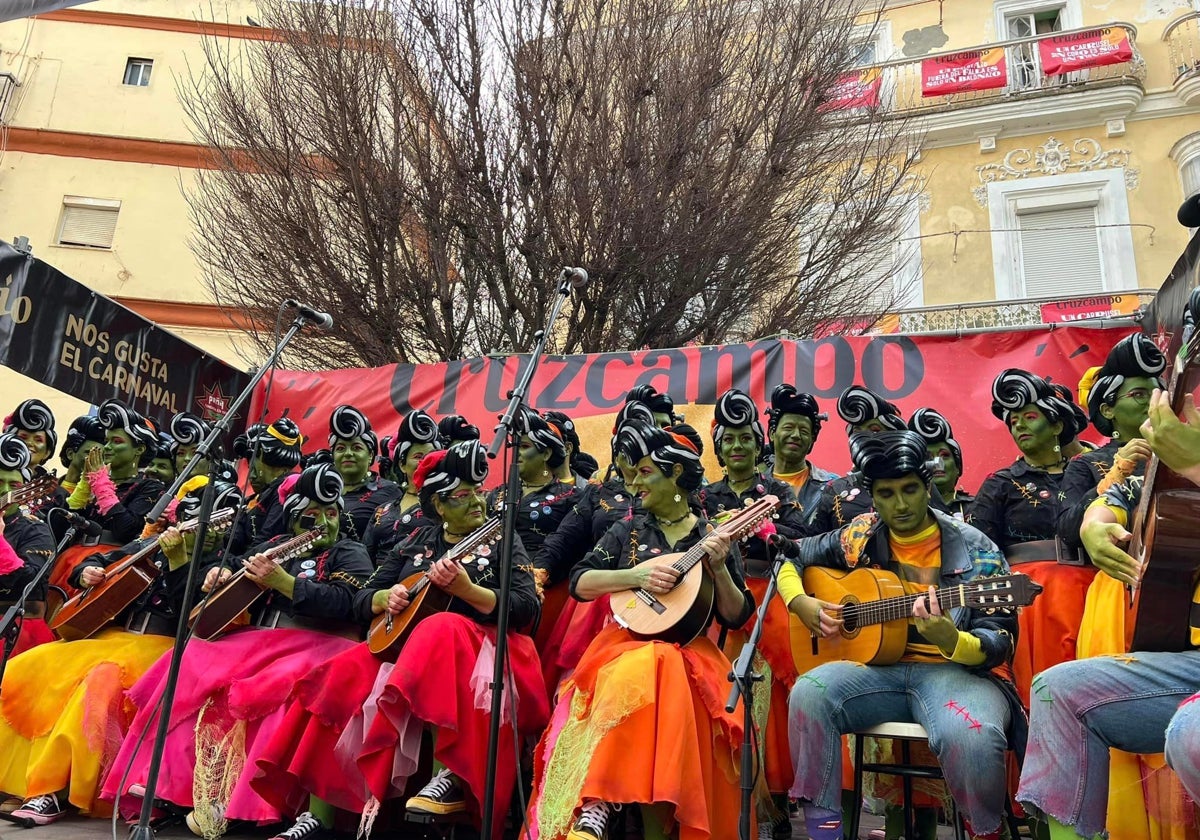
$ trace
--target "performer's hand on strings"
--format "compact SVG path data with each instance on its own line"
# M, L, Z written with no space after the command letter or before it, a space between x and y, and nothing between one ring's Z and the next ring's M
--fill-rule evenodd
M104 582L106 578L106 570L98 566L88 566L80 573L80 580L84 587L92 587Z
M430 567L429 576L430 581L451 595L461 595L464 591L464 587L472 586L470 578L459 564L450 558L441 558Z
M372 611L376 614L381 614L386 611L395 616L405 610L411 601L408 589L402 584L398 583L389 589L376 591L372 597Z
M796 615L808 630L815 636L822 638L832 638L840 633L844 625L842 615L843 605L820 600L812 596L806 594L796 596L788 605L789 611Z
M919 596L914 603L912 614L917 628L921 635L944 651L954 651L958 641L958 629L952 620L944 614L937 597L937 589L930 585L927 595Z
M284 592L293 579L281 566L264 553L259 553L243 561L246 571L246 577L267 588Z
M629 570L633 577L633 582L631 588L639 588L653 594L665 594L673 588L679 576L679 572L671 566L659 566L647 563L641 563Z
M229 569L223 568L213 568L208 571L202 586L202 591L209 592L216 588L227 581L231 577L232 573Z
M707 570L715 576L724 573L728 574L725 561L729 553L731 544L729 537L722 533L715 531L710 522L707 526L707 534L701 541L700 546L705 551L702 560Z

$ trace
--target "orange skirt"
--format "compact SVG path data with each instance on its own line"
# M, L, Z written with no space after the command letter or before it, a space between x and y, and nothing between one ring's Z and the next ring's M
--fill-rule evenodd
M730 663L709 639L702 637L684 646L641 640L614 624L601 632L588 647L571 678L565 682L549 727L535 751L531 822L534 839L555 840L565 837L581 804L591 801L669 805L678 840L723 840L737 836L739 809L738 750L741 740L741 714L724 712Z
M1028 709L1030 684L1034 676L1054 665L1076 659L1076 646L1088 590L1096 574L1096 568L1064 565L1051 561L1036 561L1017 565L1013 571L1026 574L1045 589L1031 606L1023 608L1019 614L1019 633L1013 663L1014 682L1024 705Z

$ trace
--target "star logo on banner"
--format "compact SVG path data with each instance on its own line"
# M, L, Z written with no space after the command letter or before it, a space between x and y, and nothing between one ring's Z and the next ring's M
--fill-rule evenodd
M222 391L219 384L209 388L202 386L203 394L196 399L196 404L200 410L201 417L206 421L217 421L228 411L230 400Z

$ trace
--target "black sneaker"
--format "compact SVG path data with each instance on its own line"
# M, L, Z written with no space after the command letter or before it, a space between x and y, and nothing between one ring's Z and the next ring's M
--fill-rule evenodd
M45 794L28 799L17 809L12 812L11 817L14 821L22 823L27 827L48 825L58 820L65 815L66 811L55 794Z
M273 836L268 840L312 840L320 835L323 829L322 823L310 812L304 812L298 816L295 823L288 829Z
M582 808L580 813L567 837L567 840L602 840L606 835L607 825L612 813L620 809L620 806L598 800L590 802Z
M407 801L406 808L409 810L438 815L448 815L466 811L465 798L460 781L450 770L442 769L416 795Z

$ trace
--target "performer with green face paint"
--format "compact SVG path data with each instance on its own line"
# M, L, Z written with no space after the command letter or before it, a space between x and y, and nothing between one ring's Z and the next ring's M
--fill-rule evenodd
M355 407L348 405L339 405L330 416L330 433L328 441L334 465L344 482L345 512L354 532L347 536L362 541L379 507L389 504L402 495L402 490L396 482L381 477L370 470L379 452L378 439L365 415Z
M250 624L210 641L191 639L178 682L187 691L176 696L163 766L172 769L158 780L157 797L191 810L187 822L193 833L217 834L231 818L269 824L285 816L252 790L249 783L255 772L253 759L283 719L286 699L297 682L328 658L355 645L359 635L351 601L373 570L363 545L339 533L342 510L342 481L330 464L322 463L307 468L290 482L281 508L285 532L250 550L241 565L265 593L249 610ZM169 658L165 657L129 693L138 713L121 753L128 761L142 725L157 725L155 709L164 686ZM263 552L315 527L323 533L311 547L278 563ZM133 760L129 785L145 783L150 755L142 749ZM203 589L209 591L230 575L229 567L214 567L206 574ZM223 767L245 761L242 772L226 779ZM121 774L115 774L105 795L128 794L115 789Z
M417 489L413 478L422 459L437 447L439 440L438 426L430 415L417 408L402 419L395 438L385 437L382 446L392 468L389 472L398 478L400 497L376 509L364 535L364 542L375 566L381 564L396 544L423 524L421 520L423 516Z
M1035 579L1045 590L1035 603L1019 613L1020 631L1013 667L1016 687L1027 704L1032 676L1046 668L1075 657L1075 647L1087 589L1096 571L1055 540L1057 522L1062 503L1060 492L1066 460L1061 450L1074 436L1073 410L1042 377L1019 369L1002 370L993 383L992 414L1005 423L1021 455L1012 465L987 476L968 512L967 521L989 536L1004 552L1011 566Z
M57 545L46 522L13 504L3 511L0 521L0 614L6 611L21 594L43 565L52 561ZM0 435L0 494L6 494L20 487L32 477L30 452L22 440L13 434ZM25 603L26 610L12 656L55 638L45 623L46 585L44 581Z
M248 501L246 515L242 517L230 544L240 547L254 545L286 532L283 514L283 483L301 462L301 447L305 439L299 428L290 418L283 416L269 425L255 424L233 441L234 456L249 461L249 480L255 495Z
M38 399L27 399L19 404L10 416L5 419L3 432L16 434L26 445L29 450L31 460L30 467L32 477L49 475L46 466L55 452L57 441L54 418L48 406Z
M914 412L908 423L909 428L922 436L926 443L931 461L936 461L938 466L934 471L934 485L947 507L947 511L961 521L965 521L966 511L975 498L957 485L963 473L963 455L961 446L954 437L950 424L943 415L931 408L920 408Z

